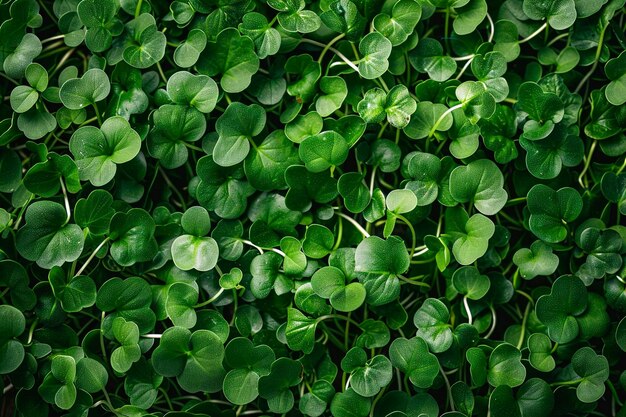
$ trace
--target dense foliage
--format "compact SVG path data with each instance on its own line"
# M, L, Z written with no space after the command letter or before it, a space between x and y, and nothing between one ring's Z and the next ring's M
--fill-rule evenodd
M626 226L626 71L625 0L7 0L0 0L0 199L0 414L26 416L199 416L470 417L626 416Z

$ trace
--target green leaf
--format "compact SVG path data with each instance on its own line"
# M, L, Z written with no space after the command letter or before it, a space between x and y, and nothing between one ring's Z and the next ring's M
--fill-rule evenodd
M19 336L24 332L26 323L24 315L19 310L12 306L6 305L0 305L0 352L2 352L0 359L0 375L8 374L14 371L19 367L23 360L25 355L24 347L21 342L14 339Z
M452 251L455 258L461 265L468 265L474 262L485 254L488 248L489 239L495 234L495 226L490 219L478 213L469 218L466 212L462 209L448 209L446 214L449 220L446 231L452 236L454 241Z
M315 341L315 333L317 322L315 319L309 318L296 309L290 308L287 311L287 324L285 332L287 343L290 349L303 351L305 353L310 353L313 349Z
M192 333L188 330L180 327L171 327L164 332L160 340L159 345L152 354L152 361L155 371L161 375L168 377L176 377L179 385L187 392L194 393L199 391L208 392L218 392L221 388L225 373L222 363L224 352L223 344L216 334L208 330L198 330Z
M286 184L285 179L285 170L290 167L300 162L297 150L286 136L282 130L276 130L269 134L260 144L253 146L245 160L244 165L244 169L247 177L251 185L257 189L269 191L271 190L285 188Z
M203 113L209 113L214 109L218 99L218 88L216 83L210 77L201 75L194 75L186 71L179 71L174 74L168 79L167 86L167 92L170 98L174 103L189 106L195 108Z
M252 75L256 73L259 68L259 59L254 51L254 42L248 36L241 36L235 28L228 28L219 33L215 42L208 42L200 56L198 70L201 73L212 77L221 74L220 85L225 92L230 93L235 93L240 92L247 88L250 84Z
M375 395L392 380L392 365L388 358L382 355L377 355L368 360L365 351L357 346L348 351L341 362L341 366L344 371L350 373L350 385L358 395L365 397L371 397Z
M10 100L11 108L17 113L23 113L27 111L33 107L36 103L39 98L39 94L35 88L28 86L17 86L11 91Z
M518 105L519 109L527 114L530 119L524 125L524 137L530 140L536 140L544 138L552 132L556 123L560 122L563 118L564 114L564 107L560 98L555 93L546 92L537 84L533 82L525 82L519 88L518 94L520 98Z
M531 188L528 194L528 208L530 212L529 225L532 232L543 241L549 243L557 243L563 241L567 236L568 232L567 223L575 220L579 215L582 209L582 199L575 189L568 187L562 188L556 191L546 185L538 184Z
M435 353L445 352L452 345L453 337L451 327L449 323L450 317L449 311L445 304L439 300L434 298L428 298L416 312L414 316L414 323L417 328L417 337L423 339L427 344L430 350Z
M367 207L370 201L370 196L369 191L363 180L364 180L363 176L358 173L346 173L341 176L337 184L338 191L344 200L344 204L347 210L353 213L360 213Z
M370 400L361 396L355 392L352 388L348 388L346 391L335 394L330 405L330 410L333 416L334 417L366 417L369 413L371 405Z
M574 0L550 0L546 1L536 0L523 0L523 11L530 19L539 20L547 19L547 21L552 28L558 30L564 30L571 26L574 22L577 15Z
M35 261L41 268L50 269L55 266L60 266L67 262L74 262L82 252L85 238L81 229L75 224L68 224L67 213L62 205L49 201L38 201L29 205L25 215L26 224L18 231L16 239L16 247L21 256L31 261Z
M242 21L239 25L239 29L241 33L250 37L254 42L257 54L260 59L263 59L269 56L274 55L279 51L281 44L281 38L280 33L269 25L266 17L260 13L254 12L249 12L244 15Z
M509 344L504 343L497 346L492 352L489 358L488 367L489 368L487 376L489 384L495 387L506 385L513 387L519 386L524 382L526 375L526 369L521 362L521 352L516 348Z
M527 279L532 279L538 276L549 276L555 272L559 264L559 257L553 252L551 247L541 241L536 241L531 244L530 249L526 248L519 249L513 256L513 262L519 267L522 278Z
M388 59L391 53L392 48L392 44L388 39L378 32L371 32L361 39L359 46L359 50L362 56L358 63L359 74L366 79L374 79L379 77L387 71L389 64Z
M141 350L139 344L139 327L133 322L128 322L122 317L118 317L113 322L112 327L112 331L115 338L121 345L112 352L110 361L112 367L116 372L125 373L131 368L132 364L140 360L141 356Z
M189 270L194 269L200 271L208 271L214 268L217 262L219 255L219 248L217 243L212 237L201 237L190 235L181 235L174 240L171 248L172 258L176 266L183 270Z
M84 390L90 393L100 392L106 385L108 381L108 374L106 368L99 362L94 359L84 357L76 363L76 384L77 388Z
M333 232L324 226L316 224L311 224L306 230L304 239L302 242L302 248L307 257L319 259L324 257L332 252L335 240Z
M321 95L317 98L315 106L317 113L324 118L330 115L340 108L348 93L346 82L340 77L322 77L319 85L323 95Z
M605 72L607 76L611 81L607 86L605 92L606 99L613 105L620 106L626 102L624 95L626 92L626 73L624 70L624 66L626 62L626 53L622 52L619 56L608 61L605 67Z
M308 137L300 144L299 151L299 155L308 170L313 173L318 173L335 166L342 164L347 159L349 148L347 141L339 134L333 131L326 131L319 134Z
M608 172L603 175L601 182L601 187L603 195L610 201L617 204L619 212L622 214L626 214L626 174L621 174L617 175L611 172Z
M417 47L410 52L409 59L410 63L418 72L427 73L430 78L436 81L441 82L445 81L453 75L457 68L456 62L450 57L444 54L442 45L436 40L432 38L425 38L420 41Z
M548 336L554 341L558 343L566 343L575 339L579 332L579 328L575 317L583 313L587 306L587 291L582 281L578 277L565 275L557 279L552 286L550 293L542 296L537 300L536 307L537 318L548 328Z
M250 151L250 140L261 133L266 123L266 114L263 108L255 104L248 106L235 102L228 106L225 112L221 115L216 124L216 131L220 135L213 151L213 158L218 165L226 167L232 166L244 160Z
M529 172L539 179L551 179L557 177L561 171L563 166L571 167L576 166L583 160L584 150L583 142L579 137L567 134L563 126L559 123L546 138L539 140L528 140L523 135L520 139L520 145L527 151L526 158L526 164Z
M397 46L403 43L410 35L419 21L422 13L421 4L413 0L400 0L393 3L392 7L385 4L385 8L382 13L376 15L373 21L373 25L376 30L381 33L390 40L393 46Z
M466 166L457 167L451 174L450 179L450 191L453 198L459 202L473 202L476 208L482 213L487 215L491 215L495 214L502 209L507 199L507 192L502 188L503 182L503 178L501 172L493 162L484 159L476 161L470 163Z
M403 241L394 235L386 240L373 236L365 239L358 245L355 255L355 271L359 273L359 281L364 285L367 292L366 301L372 305L378 305L387 304L398 296L400 289L400 284L397 276L403 273L408 269L410 260Z
M147 68L157 63L164 57L167 40L165 34L157 29L156 22L153 16L147 13L142 13L126 24L128 36L125 47L123 51L123 60L133 67L142 69Z
M596 354L591 347L583 347L576 351L572 357L572 367L574 372L581 379L576 389L576 395L579 400L585 403L591 403L596 401L601 398L605 391L605 382L609 376L609 365L606 357Z
M206 120L203 114L194 108L183 105L175 105L167 104L158 108L153 115L154 127L150 132L147 140L148 150L153 157L157 158L164 167L169 169L176 168L183 165L188 160L188 153L187 144L191 142L195 142L201 139L206 130Z
M88 180L95 186L102 186L111 181L115 175L117 169L117 165L130 161L139 153L141 145L141 139L138 133L132 129L128 121L122 117L117 116L106 119L100 129L90 126L85 126L77 129L71 137L69 147L76 160L81 180Z
M291 410L294 404L294 396L289 387L297 386L301 382L302 365L298 362L288 358L279 358L272 363L271 369L269 374L260 378L258 384L259 395L267 400L271 411L275 413L285 413Z
M152 296L150 287L147 282L138 277L132 277L124 280L117 278L112 278L105 282L99 289L97 294L96 305L99 309L105 312L111 312L105 317L104 326L106 331L110 333L114 320L118 317L122 317L128 321L132 321L136 323L141 334L151 331L154 327L155 321L155 313L149 308L152 301Z
M455 271L452 277L452 284L455 290L469 299L474 300L478 300L484 297L489 290L491 284L489 279L486 275L482 275L477 268L469 266L459 268Z
M178 282L171 285L168 290L165 304L165 308L167 315L175 326L187 328L191 328L195 326L197 320L197 316L194 307L198 301L198 290L192 286L182 282Z
M64 311L69 312L76 312L80 311L84 308L90 307L96 303L96 285L90 277L84 276L67 277L65 272L59 267L53 267L50 272L48 279L55 297L59 300Z
M335 0L330 3L328 9L321 14L321 20L327 27L336 32L345 34L348 39L353 42L360 38L367 22L360 12L357 4L349 0Z
M112 218L110 224L110 232L109 236L112 241L110 252L114 260L119 264L123 266L129 266L138 262L151 261L157 252L157 243L154 237L155 227L155 223L151 216L144 210L138 208L134 208L125 213L121 212L116 213Z
M555 367L555 361L552 355L552 345L549 337L541 333L534 333L528 338L529 360L530 364L536 369L543 372L551 372Z
M205 48L207 44L207 35L200 29L192 29L189 33L185 41L178 45L174 53L174 60L177 65L183 68L189 68L196 64L202 52Z
M429 352L427 343L419 336L408 340L404 338L395 339L390 346L389 355L393 366L405 373L416 387L424 389L430 388L439 373L439 363L436 356Z
M111 85L107 74L103 71L97 68L93 68L84 73L82 77L70 79L63 83L59 92L60 99L64 106L70 109L80 109L96 103L105 99L110 94Z

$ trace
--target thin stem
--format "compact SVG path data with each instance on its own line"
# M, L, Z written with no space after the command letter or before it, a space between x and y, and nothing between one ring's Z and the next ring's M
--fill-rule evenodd
M261 254L265 253L263 249L252 242L248 240L242 239L241 242L250 246L256 249Z
M581 379L572 380L568 381L556 382L550 384L550 386L565 386L576 385L583 381L582 377Z
M520 198L515 198L507 201L507 202L505 205L505 207L512 206L516 205L521 204L527 201L527 197L518 197Z
M451 58L455 61L465 61L472 60L475 56L475 54L471 54L469 55L458 57L453 57Z
M64 199L64 202L67 216L65 224L69 222L71 215L70 205L69 202L67 192L63 179L60 179L60 183Z
M464 73L471 64L472 60L473 62L473 56L471 60L470 58L464 65L461 69L459 73L455 78L457 80L459 80Z
M210 304L220 297L224 291L224 288L220 288L220 289L214 296L203 302L195 305L194 308L200 308Z
M402 281L412 285L430 288L431 286L428 284L423 282L417 281L412 280L401 275L396 276Z
M104 341L104 336L103 323L105 316L106 313L103 311L101 314L100 334L99 337L100 345L102 353L104 360L105 363L108 363L107 355L105 346Z
M270 250L282 256L282 257L286 257L286 254L280 250L276 248L270 248Z
M524 339L527 319L530 311L531 304L529 303L528 303L525 309L525 310L521 326L521 330L519 339L518 340L517 346L516 346L518 350L522 347Z
M186 210L186 205L185 200L183 196L180 192L178 188L172 182L168 176L160 166L158 166L157 169L158 171L164 179L169 187L176 195L179 198L181 206L182 206L183 210Z
M203 152L204 154L204 149L201 148L191 144L187 142L184 142L184 145L188 148L199 152Z
M138 17L141 11L142 3L143 0L138 0L135 10L134 15L135 19L136 18Z
M558 41L569 36L571 34L568 32L564 33L563 33L555 37L546 45L547 47L551 46Z
M494 37L495 33L495 26L493 21L488 12L486 15L486 16L489 22L490 28L490 34L487 42L490 43L491 43Z
M324 48L320 54L319 58L317 59L318 63L321 63L326 53L332 46L334 44L345 36L345 34L341 33L330 41Z
M455 411L455 407L452 395L450 382L445 372L440 364L439 365L439 369L442 376L444 380L446 386L447 394L448 401L450 405L451 411Z
M162 78L163 82L167 84L167 77L166 77L162 68L160 64L161 63L157 61L156 63L157 67L159 73L161 78Z
M466 313L468 317L468 324L470 324L470 326L473 322L473 317L468 303L468 299L467 296L464 296L463 298L463 302Z
M351 223L356 229L360 231L362 235L366 238L370 237L370 235L360 224L350 217L340 212L336 212L337 215L345 219Z
M334 53L356 72L358 73L359 71L357 66L338 50L332 47L327 48ZM318 46L324 48L328 46L324 44L310 39L304 38L300 41L307 43Z
M489 339L495 330L497 322L497 317L494 309L492 305L489 305L490 310L492 315L492 323L491 327L489 331L485 336L484 338L487 339Z
M73 48L66 52L60 60L54 69L50 74L49 77L51 77L61 68L62 68L65 63L69 58L76 50L77 49Z
M441 123L447 115L451 113L455 110L462 107L463 103L460 103L456 105L447 109L437 120L430 131L428 137L431 138Z
M537 29L537 30L527 37L519 41L518 40L518 44L521 44L529 41L538 35L542 33L547 26L547 22L545 23Z
M74 276L75 277L81 275L89 264L104 245L108 242L110 238L106 237L96 248L90 255L89 257L83 265Z
M376 164L373 169L371 175L369 188L370 196L371 197L373 196L373 192L375 183L375 175L378 167Z
M412 224L403 216L399 214L394 215L409 227L412 239L412 246L410 252L410 257L414 257L413 256L415 252L416 244L416 233L414 228Z
M377 80L378 80L385 91L387 93L389 92L389 88L386 83L382 77L378 77Z
M52 36L52 37L42 40L41 43L44 44L53 41L57 40L64 39L66 35L65 34L61 34L61 35Z
M596 70L602 50L603 42L606 30L608 28L608 24L602 28L599 39L593 64L591 68L585 75L581 80L574 91L574 93L578 93L582 88L583 86Z
M587 157L586 157L584 166L582 171L578 178L578 182L583 188L587 188L583 182L583 178L588 170L589 169L593 154L596 148L597 142L596 140L593 140L588 153Z
M428 252L430 250L426 247L423 247L423 248L414 253L413 253L412 257L417 257L422 255Z
M20 84L20 83L2 72L0 72L0 76L6 79L14 84L19 86Z
M102 126L102 119L97 105L95 101L93 104L92 103L96 116L97 120L99 125Z
M349 317L337 314L328 314L330 315L325 315L320 317L316 319L316 323L318 324L323 321L325 320L332 319L338 319L345 320L358 327L359 323Z
M343 232L343 223L342 218L338 218L337 227L337 235L335 243L332 249L333 252L337 250L339 247L341 243Z
M162 334L144 334L146 335L141 335L141 337L146 338L156 339L160 339L162 336Z

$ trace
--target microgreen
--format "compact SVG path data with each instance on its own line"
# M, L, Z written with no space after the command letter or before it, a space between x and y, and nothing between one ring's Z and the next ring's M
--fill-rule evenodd
M0 244L0 410L8 415L31 417L54 416L181 417L192 416L473 417L626 416L626 227L626 48L625 0L218 0L0 0L0 17Z

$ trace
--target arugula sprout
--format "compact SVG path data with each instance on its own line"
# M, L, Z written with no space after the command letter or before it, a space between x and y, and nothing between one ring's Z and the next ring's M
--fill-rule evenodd
M239 417L249 416L366 417L526 417L626 415L626 73L625 0L266 0L1 0L0 17L0 221L0 409L14 416Z

